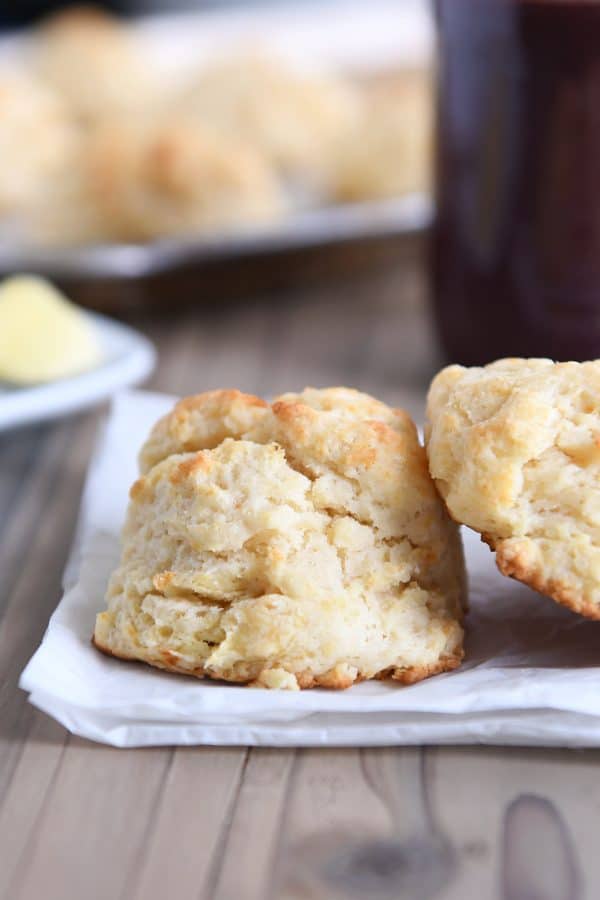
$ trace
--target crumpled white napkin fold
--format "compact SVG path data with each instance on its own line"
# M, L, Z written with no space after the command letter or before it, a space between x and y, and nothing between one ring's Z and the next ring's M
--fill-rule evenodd
M31 694L29 700L78 735L118 746L170 744L247 744L293 746L477 743L561 746L600 746L600 624L583 619L497 573L491 552L467 529L464 534L471 589L466 662L459 670L407 687L376 681L363 683L343 692L325 691L281 692L230 686L164 673L146 666L104 658L90 643L96 612L103 608L107 578L118 559L119 539L130 485L136 476L136 453L141 440L156 419L170 407L174 398L143 392L125 392L116 398L104 433L89 470L74 547L64 576L65 594L52 617L41 645L21 675L20 686Z

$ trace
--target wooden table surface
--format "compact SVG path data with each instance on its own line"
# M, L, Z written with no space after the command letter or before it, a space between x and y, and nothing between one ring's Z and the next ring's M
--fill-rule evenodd
M61 574L73 535L82 483L102 409L61 422L0 435L0 897L10 900L197 900L300 900L304 898L366 900L575 900L600 897L600 862L596 828L600 820L599 752L494 748L286 749L217 748L117 750L80 740L31 707L16 686L18 675L39 642L60 593ZM139 316L134 323L155 339L161 358L150 387L180 394L231 385L260 394L346 382L420 414L427 382L436 365L424 304L419 259L408 254L395 269L351 278L352 282L251 301L222 309L215 305L161 319Z

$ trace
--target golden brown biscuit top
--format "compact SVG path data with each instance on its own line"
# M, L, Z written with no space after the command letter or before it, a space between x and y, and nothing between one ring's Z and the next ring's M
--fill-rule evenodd
M539 528L539 496L550 491L554 499L555 513L563 511L570 493L583 477L594 480L595 467L600 465L598 442L600 435L600 361L555 363L546 359L504 359L482 368L447 367L434 379L429 394L427 440L430 470L454 517L487 534L506 537L514 533L525 534Z
M378 527L385 534L394 534L405 528L417 542L424 541L434 519L439 515L437 495L428 473L425 455L412 420L404 411L393 409L365 394L345 388L318 390L308 388L300 394L282 394L269 405L257 397L232 390L210 392L186 398L156 424L140 453L140 470L145 474L156 464L170 455L214 448L227 438L277 445L283 449L291 466L313 480L313 495L320 508L350 510L359 520ZM415 505L421 508L421 516L414 518Z

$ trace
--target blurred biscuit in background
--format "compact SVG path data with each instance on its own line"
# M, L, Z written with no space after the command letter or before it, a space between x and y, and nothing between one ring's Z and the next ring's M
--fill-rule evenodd
M130 113L150 105L155 109L160 93L158 80L153 74L150 60L146 58L139 47L131 30L123 26L119 20L93 6L82 6L68 9L49 18L36 30L31 51L31 62L39 77L63 96L80 120L89 121L107 114Z
M356 201L391 197L412 192L429 190L431 186L432 148L432 92L431 75L428 70L408 70L380 78L365 86L361 114L351 129L344 133L334 147L329 166L329 189L335 200Z
M21 59L35 75L12 72L0 76L0 213L21 242L53 246L113 242L143 242L165 237L224 233L337 202L378 200L430 188L431 101L430 76L426 70L377 73L368 79L342 70L333 75L259 49L238 48L222 58L205 59L193 73L182 68L176 80L161 75L151 49L131 26L93 7L74 7L47 20L29 36Z
M30 204L51 180L61 171L72 154L76 138L76 131L64 102L52 89L23 73L15 70L0 72L0 158L2 162L0 169L0 213L10 214Z
M193 121L173 119L160 121L155 125L134 123L118 120L102 123L81 140L76 168L64 176L38 212L38 229L42 225L45 239L52 242L85 240L91 237L136 242L164 236L191 234L272 220L282 213L283 201L279 184L264 161L250 149Z
M240 53L204 66L190 82L182 97L184 109L223 132L230 134L256 148L281 171L287 174L320 172L327 148L344 134L357 120L360 104L357 93L351 84L335 77L309 74L272 56Z

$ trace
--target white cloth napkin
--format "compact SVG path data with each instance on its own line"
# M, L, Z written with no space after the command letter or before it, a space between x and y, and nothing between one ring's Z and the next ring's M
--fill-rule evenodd
M407 687L374 680L341 692L322 690L280 692L223 685L165 673L140 664L117 661L101 655L90 643L96 612L103 608L106 581L119 556L119 532L124 518L129 486L136 476L136 449L155 420L173 404L171 396L129 391L117 397L88 474L74 548L65 573L65 594L52 617L41 645L21 676L20 686L31 694L29 700L78 735L122 747L165 744L310 745L376 745L438 743L479 743L566 746L600 746L600 623L590 622L533 593L529 589L498 574L490 551L467 529L464 534L471 589L466 661L459 670Z

